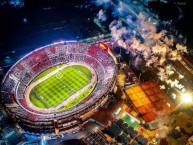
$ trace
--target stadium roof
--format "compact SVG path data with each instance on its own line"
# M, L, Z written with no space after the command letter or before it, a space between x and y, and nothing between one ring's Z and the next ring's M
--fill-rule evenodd
M147 122L149 122L153 120L160 115L162 115L170 113L174 108L174 106L166 96L160 89L157 85L155 81L150 81L148 82L130 87L125 89L125 92L132 102L134 106L137 110L142 116L143 119Z

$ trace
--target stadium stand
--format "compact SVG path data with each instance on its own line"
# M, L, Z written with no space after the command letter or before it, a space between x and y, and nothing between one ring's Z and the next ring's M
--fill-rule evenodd
M106 51L98 47L98 45L93 45L85 43L73 42L58 42L35 50L19 60L16 64L12 66L10 70L7 73L2 83L2 96L4 103L7 106L7 110L17 119L19 124L25 129L29 131L38 133L45 132L54 132L54 126L53 122L54 118L57 118L60 130L64 130L77 125L82 121L78 120L82 118L74 119L76 118L83 115L83 114L99 107L102 101L108 94L112 90L115 79L116 73L116 66L113 60L110 55L108 55ZM68 63L69 62L74 62L78 63L80 62L92 67L95 71L97 75L97 84L95 88L91 94L85 99L73 108L64 111L51 113L41 112L33 108L26 102L25 97L25 92L30 83L33 81L36 76L48 69L56 65Z

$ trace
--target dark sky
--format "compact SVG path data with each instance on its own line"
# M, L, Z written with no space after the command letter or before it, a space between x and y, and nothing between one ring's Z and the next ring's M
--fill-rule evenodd
M16 7L8 5L0 5L0 35L1 33L0 42L0 67L7 65L12 64L27 53L36 48L44 45L49 44L55 41L64 40L73 40L95 36L104 32L93 22L93 17L95 17L100 9L100 7L97 7L91 4L91 0L24 0L24 7ZM174 21L178 18L179 12L177 6L173 3L165 5L163 4L151 4L152 10L160 15L162 19L172 19L175 26L188 37L188 41L192 43L193 41L193 6L191 0L187 1L187 0L185 2L187 4L178 6L182 10L183 14L183 18L177 21ZM0 2L7 1L9 0L0 0ZM185 0L180 0L181 3Z
M88 37L97 35L102 32L99 27L93 22L93 17L98 13L98 9L87 2L89 1L83 0L30 0L25 0L25 4L22 8L6 5L0 6L0 16L1 20L0 27L0 32L1 36L0 43L0 66L4 64L6 58L6 62L13 61L15 56L20 57L24 55L32 50L37 47L52 43L52 42L62 40L74 40Z
M179 31L183 33L187 36L193 38L193 28L192 30L193 24L193 1L191 0L167 0L171 3L167 4L166 4L158 2L152 2L150 5L152 8L154 12L159 14L161 19L163 19L172 20L173 24ZM180 11L182 13L183 17L179 19L178 19L180 15Z

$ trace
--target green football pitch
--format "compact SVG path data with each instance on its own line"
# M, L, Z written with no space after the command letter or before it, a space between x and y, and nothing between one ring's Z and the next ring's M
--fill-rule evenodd
M125 120L123 121L126 123L130 126L134 127L139 125L139 123L134 119L126 113L125 117L121 119Z
M30 100L36 107L41 108L49 108L54 107L56 106L75 93L90 82L92 78L92 74L90 70L86 67L81 65L72 65L66 67L55 74L49 77L42 82L37 85L31 90L30 95ZM87 90L86 90L80 94L72 100L65 106L61 107L58 111L60 111L68 109L74 106L87 97L93 90L95 86L94 84ZM58 65L47 70L37 76L32 82L33 83L39 80L52 72L60 69L57 69L63 65Z

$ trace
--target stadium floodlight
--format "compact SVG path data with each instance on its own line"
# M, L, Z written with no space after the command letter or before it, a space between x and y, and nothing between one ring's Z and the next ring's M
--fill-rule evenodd
M135 121L132 117L131 119L131 123L134 123Z
M124 118L126 115L125 111L122 115L123 115Z
M188 103L188 102L192 102L192 96L190 94L186 93L182 95L182 101Z

